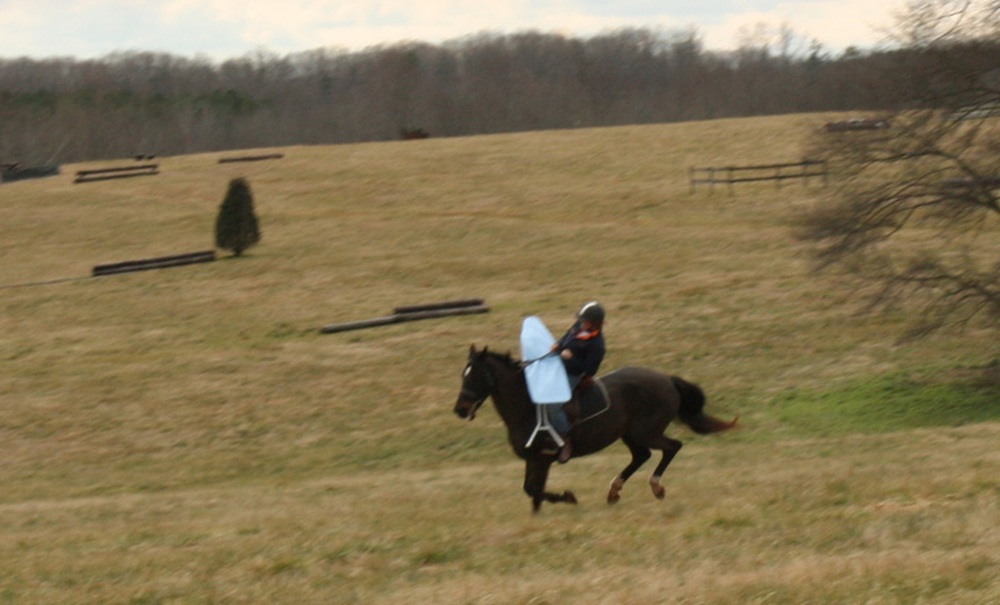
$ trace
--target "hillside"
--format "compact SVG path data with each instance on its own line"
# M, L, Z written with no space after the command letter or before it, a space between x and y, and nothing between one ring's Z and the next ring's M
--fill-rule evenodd
M974 331L898 345L905 317L865 316L834 277L813 274L805 250L791 239L789 223L821 185L791 182L689 192L688 167L797 161L803 134L829 119L819 114L667 125L544 132L375 144L283 148L283 160L219 165L218 154L160 158L160 176L73 185L74 171L116 163L65 166L60 177L0 185L0 360L0 568L0 602L341 602L540 603L759 602L984 603L1000 598L994 573L1000 542L996 391L977 385L975 368L991 363L996 343ZM580 507L547 507L533 519L498 417L487 407L474 424L462 424L451 414L469 344L516 352L520 320L535 313L559 331L582 302L597 298L609 309L607 370L626 364L656 367L703 385L713 414L742 417L743 431L709 440L678 427L670 431L688 444L666 475L667 502L651 499L641 470L615 508L602 503L606 483L628 459L622 446L554 470L550 485L577 489ZM230 178L245 176L253 189L264 240L242 258L165 270L89 279L94 264L210 249L215 216ZM387 315L396 306L470 297L485 298L492 312L332 335L318 333L323 324Z

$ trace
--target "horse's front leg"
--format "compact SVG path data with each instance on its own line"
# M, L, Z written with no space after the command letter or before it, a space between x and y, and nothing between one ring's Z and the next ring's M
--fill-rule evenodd
M553 459L547 456L529 455L526 462L526 468L524 484L524 490L532 499L533 513L539 513L542 502L546 501L554 503L563 502L571 504L577 503L575 496L570 490L557 494L545 491L548 476Z

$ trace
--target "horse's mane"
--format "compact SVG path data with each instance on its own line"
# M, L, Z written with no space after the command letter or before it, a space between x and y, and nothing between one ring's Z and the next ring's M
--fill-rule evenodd
M480 352L480 356L488 356L499 361L512 369L520 369L520 361L512 357L511 353L509 351L505 353L500 353L493 351L491 351L487 348Z

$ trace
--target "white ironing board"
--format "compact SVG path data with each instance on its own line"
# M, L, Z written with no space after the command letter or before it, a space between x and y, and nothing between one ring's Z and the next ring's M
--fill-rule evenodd
M564 441L549 421L548 405L562 405L571 399L572 393L564 365L558 356L551 353L555 340L540 318L531 315L523 321L521 333L521 359L529 364L524 369L529 394L536 407L536 426L525 446L530 448L540 432L548 432L559 447L564 446Z

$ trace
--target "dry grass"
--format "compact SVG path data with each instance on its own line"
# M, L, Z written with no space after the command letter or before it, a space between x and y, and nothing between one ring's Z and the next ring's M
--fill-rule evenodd
M905 346L893 344L906 318L859 317L836 282L811 274L803 252L788 236L789 219L814 191L798 185L688 193L688 166L798 160L800 133L827 121L827 115L282 150L284 161L218 166L214 154L161 159L162 176L73 186L71 166L58 178L0 186L0 286L81 277L50 285L0 288L0 569L0 603L152 603L255 602L626 603L987 603L1000 598L994 574L998 541L997 424L819 438L776 413L775 402L821 394L897 374L934 388L953 383L962 368L989 362L995 343L974 330ZM521 317L536 312L557 330L582 301L600 297L610 311L608 369L628 363L658 367L702 383L715 413L743 417L743 432L711 440L675 430L688 444L667 475L668 501L654 501L638 475L617 507L603 505L605 484L626 461L623 447L556 469L552 487L577 489L581 507L550 507L533 519L496 415L487 410L470 426L450 415L469 343L514 350ZM209 248L214 217L230 177L246 176L255 195L264 241L246 257L192 267L95 279L84 278L95 264ZM325 336L320 325L387 314L394 306L474 296L487 298L492 313Z

